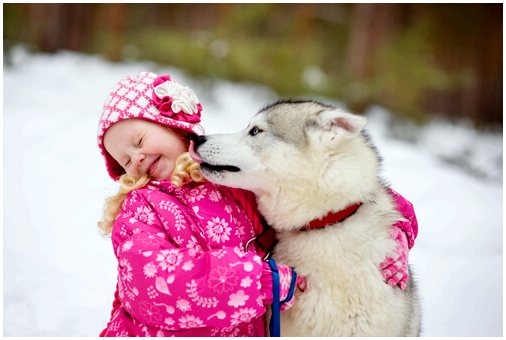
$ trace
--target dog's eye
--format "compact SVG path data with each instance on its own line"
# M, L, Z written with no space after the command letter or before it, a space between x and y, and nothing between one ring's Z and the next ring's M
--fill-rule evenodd
M249 131L249 135L254 136L261 132L262 132L262 130L255 126Z

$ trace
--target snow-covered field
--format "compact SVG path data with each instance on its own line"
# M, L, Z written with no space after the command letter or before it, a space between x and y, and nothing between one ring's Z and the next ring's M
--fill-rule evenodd
M188 78L179 70L150 63L129 63L113 64L96 57L70 53L28 55L18 48L12 56L12 64L4 66L3 96L4 100L4 213L3 336L97 336L108 320L115 286L116 266L110 241L101 237L96 227L105 197L115 191L115 184L108 178L95 141L97 122L103 101L115 82L124 76L144 70L167 73L195 90L204 106L203 122L208 133L236 131L245 127L248 120L259 108L277 98L273 91L254 85ZM502 133L488 134L478 133L464 124L454 125L437 121L423 129L412 128L411 143L393 138L389 126L389 113L379 108L371 108L368 113L370 134L384 157L383 174L394 188L414 203L420 227L418 237L410 258L420 287L423 310L423 336L502 336L503 304L503 262Z

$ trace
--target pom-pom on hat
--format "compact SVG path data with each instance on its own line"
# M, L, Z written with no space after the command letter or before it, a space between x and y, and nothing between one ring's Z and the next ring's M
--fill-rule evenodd
M134 118L146 120L173 128L179 129L199 136L205 132L200 124L202 107L195 94L190 88L179 84L168 75L161 76L148 72L142 72L133 77L129 76L117 83L104 104L98 128L97 143L105 159L108 172L113 180L118 180L121 175L125 173L124 169L107 152L103 144L103 138L108 128L120 121Z

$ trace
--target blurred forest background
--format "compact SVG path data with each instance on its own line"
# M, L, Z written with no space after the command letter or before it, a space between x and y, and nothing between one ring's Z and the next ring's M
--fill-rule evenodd
M96 4L24 4L3 4L4 26L4 62L9 63L9 49L21 43L34 52L56 52L64 49L99 55L114 61L148 60L179 68L196 77L217 78L265 84L282 96L326 96L342 101L354 112L363 112L369 105L378 104L388 108L400 117L422 123L437 114L453 120L467 118L479 127L494 127L502 130L503 33L502 4L226 4Z

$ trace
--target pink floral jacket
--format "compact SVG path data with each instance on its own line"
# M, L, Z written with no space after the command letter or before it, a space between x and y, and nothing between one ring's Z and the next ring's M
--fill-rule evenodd
M244 252L244 246L256 233L250 219L246 216L237 199L241 192L210 183L199 184L191 183L179 188L166 181L152 181L147 186L129 193L114 224L111 237L118 264L118 277L116 294L110 321L100 336L265 336L263 315L272 296L272 278L270 268L255 251Z
M255 251L244 252L246 242L261 231L261 224L252 193L208 183L201 184L191 183L178 189L168 181L152 181L145 187L131 192L127 197L115 222L111 236L115 254L118 261L118 282L109 323L100 336L265 336L263 316L272 299L272 275L269 267ZM417 233L417 223L411 203L392 190L392 195L399 211L407 218L407 222L397 222L397 226L406 233L411 248Z

